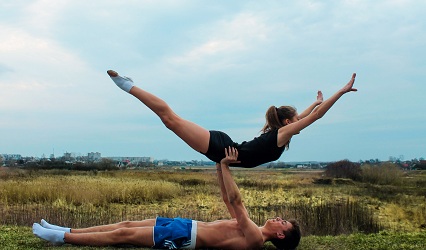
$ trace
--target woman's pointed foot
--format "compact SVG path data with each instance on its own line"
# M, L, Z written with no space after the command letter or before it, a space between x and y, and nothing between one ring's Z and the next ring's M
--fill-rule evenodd
M107 72L110 77L117 77L118 75L118 73L116 71L112 70L108 70Z
M119 75L116 71L112 70L108 70L107 73L115 83L116 85L125 91L129 93L131 88L134 86L133 80L131 78L123 76L119 76Z

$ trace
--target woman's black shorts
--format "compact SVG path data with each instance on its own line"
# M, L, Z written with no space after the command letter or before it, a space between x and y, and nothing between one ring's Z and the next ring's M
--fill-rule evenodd
M211 160L217 163L221 163L220 162L225 156L225 148L232 147L236 147L237 143L233 142L233 140L225 133L224 132L211 130L210 133L209 147L207 152L204 155Z

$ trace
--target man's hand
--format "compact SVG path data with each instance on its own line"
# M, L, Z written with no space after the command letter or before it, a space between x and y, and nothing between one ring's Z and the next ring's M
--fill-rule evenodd
M356 74L357 73L353 73L351 80L341 89L341 91L343 94L354 91L357 91L357 89L353 88L354 82L355 82Z
M234 163L239 163L241 162L237 160L238 156L238 152L236 148L232 147L228 147L228 148L229 149L225 148L225 159L224 157L221 161L221 165L224 165L229 166L229 164Z

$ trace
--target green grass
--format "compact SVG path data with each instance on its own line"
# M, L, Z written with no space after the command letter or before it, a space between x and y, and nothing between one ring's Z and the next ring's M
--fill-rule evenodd
M381 249L385 250L402 249L421 250L426 249L426 231L413 233L399 233L386 231L376 234L357 234L334 236L311 236L303 237L298 250L320 250L337 249L342 250L346 249L350 250ZM32 232L30 227L6 226L0 226L0 240L1 244L0 248L13 250L16 249L22 250L40 249L44 248L65 250L66 249L126 249L118 247L81 247L68 245L64 245L60 247L53 246L33 236ZM270 248L270 245L266 245L265 249Z
M426 249L426 232L408 233L385 232L385 231L377 234L357 234L334 236L325 236L321 237L317 236L310 236L303 238L298 249L320 250L333 249L361 250L369 249L398 250L402 249L406 250L411 249Z
M30 227L10 226L0 226L0 249L17 250L36 250L48 248L51 249L59 249L63 250L68 249L121 249L118 247L83 247L68 245L59 246L54 246L34 236Z

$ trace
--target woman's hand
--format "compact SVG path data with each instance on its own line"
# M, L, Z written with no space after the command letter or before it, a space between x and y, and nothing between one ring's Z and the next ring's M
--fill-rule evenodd
M353 88L354 82L355 82L356 74L357 73L353 73L351 80L341 89L341 91L343 94L354 91L357 91L357 89Z
M239 163L241 162L237 160L238 156L238 152L236 148L232 147L228 147L228 148L229 149L225 148L225 159L224 157L221 161L221 164L223 164L227 166L232 163Z
M323 95L321 91L319 90L317 94L317 98L316 103L318 105L322 103L323 101Z

